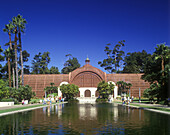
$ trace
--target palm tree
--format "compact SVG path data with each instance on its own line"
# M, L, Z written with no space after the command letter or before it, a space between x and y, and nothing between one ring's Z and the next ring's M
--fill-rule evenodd
M155 48L156 50L153 55L155 58L155 60L160 59L161 59L161 63L162 75L164 78L165 74L165 59L169 57L168 54L169 53L168 50L169 52L168 46L165 46L165 42L164 44L157 45L157 48Z
M118 93L119 95L125 92L125 90L127 83L123 81L119 81L115 84L118 85Z
M131 94L130 89L132 86L132 84L131 83L127 83L126 86L127 91L129 88L129 97L131 97Z
M10 48L9 52L12 51L12 47L11 34L13 32L14 26L11 22L9 24L5 25L5 29L4 27L3 31L8 33L9 37L9 42ZM10 59L10 55L8 58L8 67L9 81L9 87L11 87L11 68ZM15 87L15 74L14 67L12 67L13 77L13 87Z
M25 19L24 19L19 13L17 17L13 17L15 18L15 21L14 22L17 27L18 31L18 35L19 43L20 53L21 67L21 75L22 79L21 80L21 84L24 85L24 78L23 74L24 76L23 63L23 56L22 51L21 36L21 32L24 33L25 27L26 22L27 23Z
M14 27L14 31L13 31L15 35L14 42L15 58L15 66L16 70L15 68L16 72L16 87L18 90L18 67L17 54L17 39L18 41L17 34L18 33L17 26L17 22L16 24L17 20L17 17L13 17L15 18L12 18L12 20Z

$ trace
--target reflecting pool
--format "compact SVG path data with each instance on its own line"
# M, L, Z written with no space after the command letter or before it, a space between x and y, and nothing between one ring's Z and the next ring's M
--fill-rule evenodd
M59 104L46 107L39 109L0 117L0 135L40 135L71 134L91 135L116 134L125 135L129 134L140 135L170 135L170 115L158 113L140 109L134 109L116 104L111 104Z

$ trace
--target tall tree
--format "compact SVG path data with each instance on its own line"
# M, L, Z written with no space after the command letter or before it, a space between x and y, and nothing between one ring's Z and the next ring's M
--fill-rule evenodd
M12 47L11 34L13 32L14 26L11 21L9 24L5 25L5 29L4 27L3 31L8 33L9 37L9 41L10 49L8 52L11 52L12 51ZM11 87L11 66L10 59L10 55L7 56L9 56L8 59L8 68L9 82L9 87ZM15 87L15 75L14 68L12 65L13 79L13 87Z
M0 62L1 62L5 59L4 58L1 54L3 51L3 50L0 45ZM0 69L1 71L2 66L0 63ZM0 79L2 76L2 74L0 74Z
M16 87L18 90L18 63L17 58L18 60L17 51L17 47L18 47L17 43L18 39L17 34L18 34L17 21L17 17L13 17L12 20L12 22L14 26L14 35L15 33L14 43L15 57L15 64L16 78Z
M50 55L49 57L50 53L48 52L44 52L41 56L41 65L40 63L41 68L40 72L43 74L49 73L48 67L47 67L50 61Z
M25 49L23 52L22 50L23 61L24 70L24 74L29 74L30 73L29 70L29 65L24 65L24 63L28 61L30 59L27 59L31 56L30 55ZM18 64L19 62L19 66L21 66L21 60L20 58ZM18 73L21 74L21 72ZM19 50L20 52L20 49ZM22 70L21 69L21 71L22 71Z
M42 55L39 51L39 54L35 55L34 60L32 62L32 74L48 74L49 72L49 71L48 67L47 67L50 61L49 53L50 54L49 52L44 52Z
M60 74L58 67L56 67L52 66L50 69L50 74Z
M64 64L64 68L60 71L64 74L67 74L80 67L80 65L77 59L77 58L74 57L70 54L69 54L65 56L69 58Z
M11 87L11 64L10 60L12 53L11 53L9 48L7 49L5 49L4 54L6 61L7 59L7 63L8 67L7 65L8 71L7 72L9 73L7 74L9 79L9 87ZM6 66L2 67L5 69L4 67Z
M127 90L126 87L127 83L123 81L119 81L116 83L118 86L118 95L121 95L125 93L127 94Z
M16 26L18 31L17 30L18 34L19 46L20 50L20 54L21 68L21 75L22 79L21 80L21 84L24 85L24 75L23 60L22 48L21 37L21 32L24 33L26 23L27 23L25 19L23 17L23 15L22 17L19 13L17 17L14 17L13 22L15 26Z
M148 54L147 53L144 49L142 52L138 52L128 53L127 54L125 57L124 61L124 65L125 65L123 69L123 73L143 73L144 71L144 66L146 62L147 58L152 55Z
M156 49L152 56L147 60L144 69L144 75L142 77L144 80L149 82L152 86L151 90L155 90L156 89L157 92L157 94L153 93L156 95L159 103L159 99L164 100L167 98L168 98L168 89L169 79L170 63L169 65L170 57L170 49L165 44L161 44L156 46L158 47L154 48ZM158 88L154 88L152 87L158 87ZM154 84L156 83L157 85ZM152 85L153 84L155 85Z
M32 62L32 74L40 74L40 68L41 58L41 54L39 51L39 54L35 55Z
M123 65L122 61L123 62L124 51L121 50L124 45L125 40L121 40L123 41L119 41L118 44L115 45L113 49L110 49L111 44L110 43L106 46L104 51L106 52L107 56L108 57L101 62L102 61L100 61L97 63L107 71L110 73L116 72L120 72L121 68L122 64Z

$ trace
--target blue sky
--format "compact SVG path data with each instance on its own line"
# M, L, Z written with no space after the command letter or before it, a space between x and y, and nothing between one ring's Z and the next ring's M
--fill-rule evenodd
M12 17L21 14L28 22L25 33L22 37L23 46L23 50L27 50L31 55L28 63L30 66L34 56L40 52L50 51L51 63L50 61L49 67L56 66L61 70L66 59L65 55L70 53L75 57L77 57L82 67L84 65L84 61L88 55L91 61L91 65L92 65L103 70L97 63L107 57L103 49L107 43L113 43L114 46L119 40L126 40L124 49L125 53L145 50L149 53L152 53L157 44L166 42L167 45L170 45L170 2L167 0L47 0L7 0L9 1L1 0L0 9L0 44L4 50L5 49L4 44L9 41L7 34L2 31L4 27Z

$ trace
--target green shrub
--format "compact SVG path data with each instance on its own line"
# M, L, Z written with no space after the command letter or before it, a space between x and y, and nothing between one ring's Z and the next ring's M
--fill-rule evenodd
M117 100L121 100L121 97L116 97Z
M31 99L29 103L33 104L36 103L40 103L40 99Z
M80 102L76 99L68 99L68 103L77 103Z
M53 97L59 96L58 95L58 93L52 93L52 94L48 94L47 97L52 97L53 94Z
M54 97L58 96L58 93L53 93Z
M104 98L100 98L96 99L96 102L99 103L104 103L108 102L108 99L107 98L103 99Z
M13 102L13 99L11 98L6 98L8 99L4 98L0 100L2 101L0 102Z

